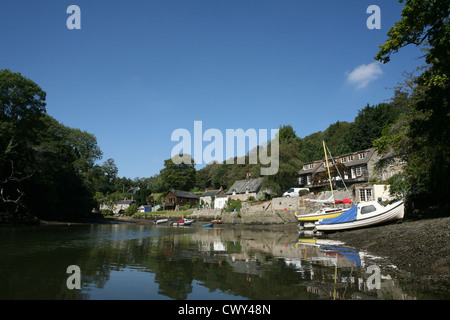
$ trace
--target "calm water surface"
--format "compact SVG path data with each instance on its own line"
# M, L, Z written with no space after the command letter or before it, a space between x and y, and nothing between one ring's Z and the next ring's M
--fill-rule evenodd
M200 221L189 227L180 227L126 224L86 225L46 225L27 227L0 227L0 299L151 299L216 300L268 299L299 300L321 299L449 299L448 292L428 291L414 284L414 279L401 272L384 259L347 247L341 243L302 237L294 230L271 230L246 227L226 226L203 228ZM68 289L66 282L69 276L66 268L71 265L79 266L81 273L81 289Z

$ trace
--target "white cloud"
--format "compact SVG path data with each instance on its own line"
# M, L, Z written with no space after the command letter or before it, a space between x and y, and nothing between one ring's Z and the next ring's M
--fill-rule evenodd
M375 62L365 65L364 64L357 67L349 73L347 71L347 81L352 84L356 85L356 88L360 89L361 88L365 88L370 82L375 80L379 78L383 73L381 69L381 64L378 62Z

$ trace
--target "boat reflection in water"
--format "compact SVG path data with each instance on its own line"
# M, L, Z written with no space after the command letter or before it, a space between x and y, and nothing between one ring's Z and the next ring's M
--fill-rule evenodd
M198 240L199 250L205 255L204 262L217 264L222 266L229 265L235 273L244 273L248 282L266 278L273 272L279 272L280 283L274 285L273 290L277 291L277 285L283 284L283 276L290 278L290 285L299 288L303 287L306 292L318 299L415 299L415 297L403 292L389 272L399 274L398 270L385 259L371 255L365 252L346 246L345 243L323 239L317 239L305 236L301 231L297 241L286 243L287 238L280 234L273 232L242 229L238 237L240 242L229 242L225 240L229 231L217 229L207 237L203 234L193 234L193 238ZM236 252L230 251L230 244L234 244ZM288 269L281 268L280 263L284 264ZM307 299L314 299L310 295Z
M303 233L299 236L296 226L291 228L236 226L221 224L206 229L201 222L194 222L189 226L172 227L169 223L145 225L122 224L112 225L98 225L44 226L13 228L3 227L0 231L0 266L2 270L0 274L0 299L145 299L149 300L170 299L184 300L237 299L276 300L339 299L424 299L448 298L448 292L430 290L428 285L418 288L416 279L396 269L385 259L374 257L363 251L348 247L342 243L308 237ZM81 290L71 290L66 287L67 275L66 270L69 265L77 265L81 271Z

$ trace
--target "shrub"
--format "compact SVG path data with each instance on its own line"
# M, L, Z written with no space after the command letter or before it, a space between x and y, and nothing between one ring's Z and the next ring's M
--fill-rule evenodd
M115 214L110 210L104 210L101 212L103 216L111 216Z
M242 204L241 200L230 200L228 203L227 207L225 208L225 212L227 212L240 211Z
M137 211L138 207L137 206L133 204L134 205L130 205L125 212L126 217L127 216L130 216L134 215Z

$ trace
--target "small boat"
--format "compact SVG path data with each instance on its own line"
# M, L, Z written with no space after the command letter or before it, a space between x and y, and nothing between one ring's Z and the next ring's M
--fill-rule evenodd
M195 219L184 219L186 225L189 225L193 223L194 221L195 223Z
M315 222L315 229L322 231L336 231L357 228L372 226L404 218L404 203L402 199L389 205L383 206L376 201L360 202L362 203L357 204L340 215L334 218L325 219Z
M213 227L214 225L214 223L206 223L208 224L204 224L201 226L206 227Z
M156 219L158 220L154 220L154 224L160 224L164 223L168 221L168 219Z
M221 224L224 222L221 220L212 220L211 223L216 224Z
M192 222L192 220L184 219L183 217L183 219L169 223L172 225L175 226L186 226L191 224Z
M302 215L297 215L297 212L294 212L294 214L297 218L299 222L312 221L317 221L321 219L325 219L332 218L336 217L340 215L348 209L342 208L323 208L314 213Z

